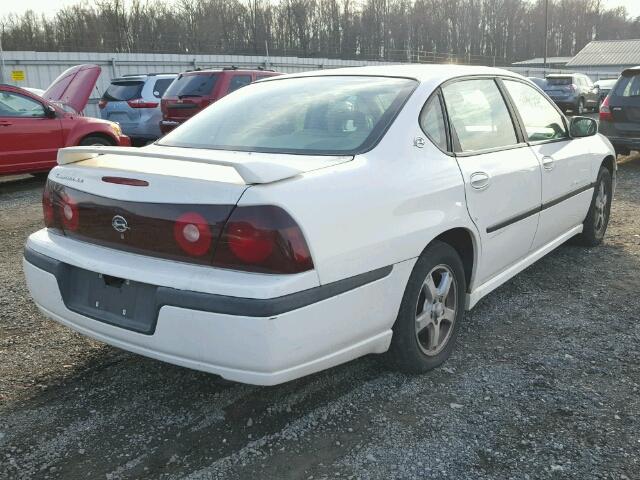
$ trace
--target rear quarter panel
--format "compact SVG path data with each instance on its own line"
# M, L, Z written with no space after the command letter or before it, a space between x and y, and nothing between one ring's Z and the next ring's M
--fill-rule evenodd
M377 147L343 164L307 173L298 177L271 184L254 186L248 189L240 200L238 205L275 204L287 210L300 225L308 242L320 282L324 284L417 257L432 240L441 233L452 228L463 227L470 231L475 240L477 235L466 208L463 180L455 159L443 153L428 140L423 149L413 146L414 137L426 137L418 125L419 113L431 90L418 88Z

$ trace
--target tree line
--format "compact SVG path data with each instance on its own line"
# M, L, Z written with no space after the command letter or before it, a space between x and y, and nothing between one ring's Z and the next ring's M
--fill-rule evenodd
M488 63L502 64L544 55L545 0L338 0L130 0L96 0L93 4L81 3L63 8L50 18L30 10L22 15L8 15L0 20L2 46L7 50L121 52L283 55L353 59L408 61L441 61L446 58L467 63ZM548 56L573 56L591 40L640 38L640 17L631 19L623 7L606 8L601 0L549 0Z

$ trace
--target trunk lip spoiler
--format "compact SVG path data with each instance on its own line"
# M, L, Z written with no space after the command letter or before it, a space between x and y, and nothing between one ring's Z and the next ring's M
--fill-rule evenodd
M164 159L225 166L234 168L246 184L258 184L269 183L288 178L310 171L344 162L353 159L353 156L333 157L327 157L327 164L320 166L313 166L309 168L293 165L291 163L285 164L262 159L232 159L217 158L214 151L210 157L204 158L200 156L186 154L182 152L163 152L156 149L148 150L144 148L130 147L90 146L77 146L58 149L57 163L62 166L88 160L103 155L113 155Z

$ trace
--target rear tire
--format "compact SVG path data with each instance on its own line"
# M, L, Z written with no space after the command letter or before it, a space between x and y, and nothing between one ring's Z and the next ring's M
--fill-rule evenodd
M112 146L115 144L105 137L97 136L88 136L81 140L79 143L80 146Z
M586 218L583 224L583 232L576 237L577 242L584 246L593 247L599 245L603 239L609 222L612 197L612 178L608 169L601 165L594 191L590 207Z
M449 357L454 346L464 313L466 283L463 265L458 253L446 243L434 241L422 254L417 261L410 276L402 301L398 316L393 327L393 335L390 350L390 357L398 368L408 373L423 373L439 366Z

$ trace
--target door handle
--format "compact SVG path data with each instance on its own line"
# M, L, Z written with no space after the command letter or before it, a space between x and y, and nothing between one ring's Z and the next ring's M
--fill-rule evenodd
M546 156L542 158L542 164L544 169L549 171L553 169L554 167L554 160L552 157Z
M470 175L470 183L472 187L477 190L483 190L489 187L490 181L490 177L487 173L483 172L476 172Z
M0 121L0 126L11 126L12 124L11 122L7 121Z

